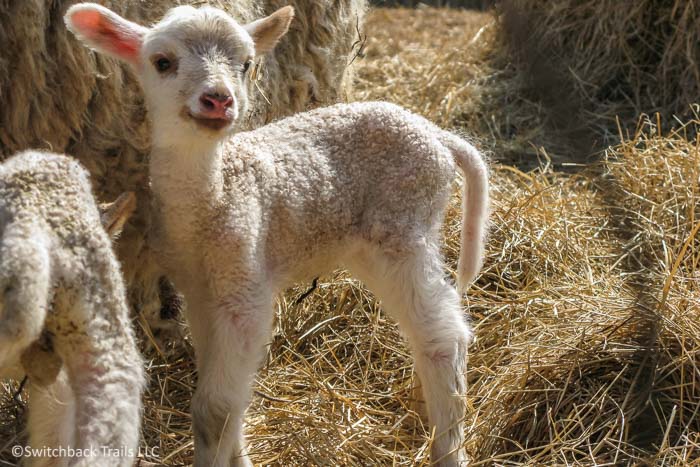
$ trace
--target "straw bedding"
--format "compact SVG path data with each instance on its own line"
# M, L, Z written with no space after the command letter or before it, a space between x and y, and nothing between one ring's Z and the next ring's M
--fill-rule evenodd
M692 230L696 225L698 145L677 134L662 138L646 125L636 137L608 150L606 162L582 174L564 175L540 171L497 179L507 190L495 189L494 198L499 198L494 214L494 234L490 246L489 265L481 279L485 288L472 295L472 316L479 316L475 331L481 339L472 349L470 400L472 404L470 448L477 461L540 464L625 464L636 461L681 465L697 457L700 374L697 369L700 332L700 298L697 293L697 240ZM687 127L697 132L697 120Z
M666 119L665 125L671 125L675 114L686 120L692 115L688 105L698 99L700 88L700 2L682 0L502 0L499 5L503 44L526 77L530 94L547 108L549 131L557 131L579 144L581 150L599 149L617 139L616 115L625 120L633 120L641 113L660 112Z
M700 298L698 294L700 141L693 138L700 126L697 116L673 133L663 132L657 119L641 119L636 132L621 137L600 162L573 174L554 170L545 149L526 145L533 135L540 137L537 106L490 87L496 77L510 78L512 71L493 66L493 20L487 15L429 10L376 10L369 17L364 55L357 59L355 99L387 99L421 112L444 126L465 129L485 139L511 135L492 149L512 148L512 154L539 154L542 164L531 172L494 162L492 176L492 225L485 268L465 301L477 338L470 352L466 447L476 465L552 465L633 464L686 465L700 456ZM268 359L260 374L247 421L251 455L256 463L278 465L427 465L430 440L408 351L397 329L368 291L342 272L320 279L317 290L297 304L307 286L301 285L281 298ZM193 458L188 404L196 381L190 345L172 342L166 357L149 350L151 381L146 400L143 445L159 450L147 460L168 465L184 465ZM457 263L459 236L459 186L444 226L446 256L452 268ZM0 412L2 437L8 447L17 442L23 404L6 402ZM530 136L504 130L526 119L503 123L497 105L505 103L532 117ZM12 461L5 447L0 460Z

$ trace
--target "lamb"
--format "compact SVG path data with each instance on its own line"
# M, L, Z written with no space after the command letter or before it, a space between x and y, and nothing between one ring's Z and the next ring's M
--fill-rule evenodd
M86 3L73 6L66 14L67 27L88 46L131 64L143 88L153 131L150 170L159 261L188 301L186 314L195 349L199 380L192 404L196 466L251 465L243 440L242 423L254 376L263 358L271 329L275 295L293 283L343 265L366 283L398 322L412 347L417 372L422 383L431 425L436 433L431 455L435 465L453 466L466 459L462 448L466 357L471 334L461 307L459 294L446 278L439 246L439 231L458 166L464 174L467 186L463 208L462 249L458 266L460 290L464 290L481 269L488 199L488 172L480 154L469 143L390 103L341 104L292 116L252 131L230 135L246 112L248 68L254 57L269 52L286 32L293 17L293 9L287 6L264 18L242 26L219 9L182 7L173 9L151 29L135 24L96 4Z
M61 357L56 353L53 347L53 340L50 334L44 329L39 339L32 343L21 355L21 365L32 386L46 387L55 381L62 367ZM119 196L115 201L98 205L101 223L110 237L114 240L120 235L124 225L136 208L136 198L132 192L126 192Z
M0 120L0 161L20 151L36 148L73 155L89 170L98 198L111 199L126 191L134 191L138 199L138 209L127 225L116 247L128 288L129 300L134 310L142 314L156 333L166 334L176 323L167 317L178 314L172 288L157 264L146 240L150 231L150 195L147 177L150 132L143 107L143 95L130 69L117 61L91 53L76 42L64 26L63 15L76 0L3 0L0 4ZM271 120L315 105L333 103L349 92L350 61L368 0L291 0L297 9L297 19L287 38L277 51L255 65L256 82L250 82L248 115L242 120L242 128L254 128ZM100 2L128 18L150 24L171 7L196 0L104 0ZM220 5L241 21L248 21L273 11L281 0L206 0L212 4Z
M71 158L56 154L29 151L16 155L0 165L0 376L17 378L26 373L30 381L29 445L41 454L26 457L27 464L37 466L130 466L136 452L140 428L141 394L144 383L142 364L130 324L122 276L107 233L100 223L102 219L113 234L119 230L134 207L133 195L121 196L113 206L103 206L101 214L94 200L87 171ZM78 450L74 454L70 452L40 452L46 447Z

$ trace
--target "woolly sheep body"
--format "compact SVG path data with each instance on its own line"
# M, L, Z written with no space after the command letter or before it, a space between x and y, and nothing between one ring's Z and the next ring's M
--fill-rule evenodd
M117 248L129 289L130 303L156 327L166 325L158 319L161 306L159 295L169 285L160 279L162 272L156 264L146 241L150 227L147 163L150 143L150 129L144 112L142 93L130 70L117 62L89 52L65 30L62 17L73 0L6 0L0 3L0 102L0 159L27 148L40 148L74 155L88 169L100 197L111 198L126 191L136 192L139 201L137 213L127 225ZM249 112L243 122L243 128L253 128L277 118L323 103L333 103L342 98L347 89L348 71L352 45L357 39L356 27L362 23L367 0L291 0L297 11L296 19L287 38L275 53L265 59L259 81L251 86L251 91L259 87L263 92L251 92ZM102 3L129 18L147 23L157 19L170 7L184 2L178 0L124 1L107 0ZM233 2L210 0L210 4L220 5L243 23L257 18L283 4L281 0L240 0Z
M432 425L438 428L432 456L443 466L463 461L461 420L464 414L464 366L471 335L454 288L444 280L444 266L439 250L439 231L458 165L465 172L467 188L465 203L474 202L464 213L464 232L473 232L472 238L464 237L459 270L461 286L468 285L480 269L486 225L487 171L477 151L467 143L396 106L385 103L342 104L297 115L247 133L241 133L226 141L220 153L220 172L213 172L205 185L213 190L202 196L202 181L190 170L182 170L183 178L174 174L183 157L199 159L203 154L152 153L152 168L158 230L159 259L191 305L187 314L198 355L199 387L192 406L197 450L227 445L218 439L230 410L233 414L227 424L239 423L248 399L247 387L240 375L252 375L261 361L272 324L273 296L297 281L344 266L376 293L408 337L424 389ZM206 465L213 457L203 454L198 465ZM216 364L225 354L237 358ZM241 442L233 449L245 452Z
M141 361L130 325L122 276L108 236L101 224L99 211L93 197L88 174L76 161L61 155L25 151L0 164L0 344L0 374L5 377L19 377L22 373L20 366L30 366L28 372L40 375L39 365L49 362L48 372L56 373L55 362L62 368L54 381L30 380L30 414L28 426L30 445L38 449L47 446L81 449L96 448L101 455L102 446L131 449L132 454L125 458L105 456L68 459L28 458L29 465L114 466L130 466L138 443L143 374ZM49 336L50 344L45 356L39 356L33 346L43 336Z
M342 104L299 114L248 132L240 133L224 143L221 179L213 181L214 186L222 183L222 217L213 217L208 210L189 210L207 202L201 199L189 201L190 194L198 189L188 180L180 180L182 191L167 193L181 201L180 215L197 218L198 232L194 237L248 245L254 258L264 257L265 269L273 273L268 279L273 280L277 289L319 274L318 266L306 267L307 261L335 268L340 251L352 251L357 242L380 243L387 253L405 251L407 243L417 242L426 235L425 226L440 226L456 170L455 160L444 138L456 138L422 118L388 102ZM153 180L157 206L156 225L164 225L167 206L174 204L157 193L162 180ZM164 249L161 261L167 262L172 247L165 236L154 241ZM469 284L480 268L480 263L465 274L464 283ZM462 140L467 151L481 163L479 152ZM481 230L477 234L480 243L485 224L478 219L474 222ZM166 156L157 160L171 165L178 158ZM480 176L485 177L485 166L475 168L484 171ZM242 219L246 222L235 223L231 220ZM169 169L157 168L159 174ZM177 185L168 179L168 186Z

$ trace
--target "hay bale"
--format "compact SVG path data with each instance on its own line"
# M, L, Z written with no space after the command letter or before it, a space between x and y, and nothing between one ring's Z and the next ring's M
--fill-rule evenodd
M605 163L578 175L535 172L526 174L502 167L515 175L497 181L491 254L482 290L470 299L478 340L470 359L470 400L472 404L470 451L483 463L546 465L658 462L665 465L683 465L695 457L700 429L700 372L700 295L697 282L700 216L698 185L699 142L688 137L698 131L699 121L691 121L680 131L665 135L647 122L632 138L608 149Z
M412 8L429 6L434 7L468 8L473 9L484 10L490 8L495 4L496 0L371 0L371 4L381 7L386 7L399 6Z
M499 16L504 44L528 79L528 91L548 107L550 127L575 141L578 149L589 151L615 142L617 135L616 115L621 117L624 126L633 128L638 114L660 112L668 125L672 124L674 114L684 119L691 116L689 106L700 94L700 8L699 2L680 0L548 0L504 0L500 3ZM590 143L596 135L597 141Z
M519 73L509 64L498 43L496 21L492 12L480 12L442 8L383 8L373 10L367 18L365 30L366 39L363 43L363 57L357 59L353 98L360 100L385 100L406 107L443 127L457 129L466 133L466 137L479 137L475 144L502 162L532 169L538 166L538 145L551 141L542 124L541 105L524 98ZM556 161L571 157L563 150L547 145L548 154Z
M76 1L22 0L0 0L0 99L0 159L25 148L42 148L74 155L88 168L100 198L111 199L125 191L134 191L138 198L138 211L124 230L118 249L129 288L131 304L145 315L152 324L159 323L160 301L159 272L146 241L150 225L147 174L147 156L149 149L149 131L140 90L131 71L114 60L89 52L64 28L63 17L65 10ZM257 18L285 4L292 4L296 10L296 18L287 36L273 54L264 60L259 80L251 91L250 116L246 119L247 129L312 106L344 100L346 92L346 70L364 13L365 0L319 1L305 0L247 0L235 1L213 0L205 2L225 9L243 23ZM159 0L147 2L106 0L102 3L128 18L146 24L156 21L170 7L183 2L175 0Z
M482 74L485 65L480 56L480 44L473 39L490 24L492 16L488 14L438 8L428 8L416 10L406 8L376 9L368 18L365 30L364 57L360 60L354 83L354 97L358 100L384 100L395 103L421 115L443 127L463 126L466 119L471 118L466 113L478 107L479 97L473 83Z
M666 135L661 130L662 124L657 114L653 119L643 118L633 137L626 138L621 135L622 143L606 151L606 173L600 185L601 191L611 200L613 221L620 226L628 255L620 265L636 291L640 318L637 328L640 361L638 395L641 400L634 420L637 429L629 433L630 442L644 448L664 465L686 465L698 456L697 441L700 437L700 371L700 297L698 255L700 248L700 195L698 191L700 163L700 119L677 124L678 128ZM693 105L696 117L700 107Z

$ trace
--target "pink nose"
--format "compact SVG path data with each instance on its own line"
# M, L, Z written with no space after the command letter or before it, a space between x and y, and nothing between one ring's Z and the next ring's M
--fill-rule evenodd
M216 115L225 116L226 110L232 106L233 102L233 98L229 94L215 93L205 93L199 99L205 114L214 116Z

